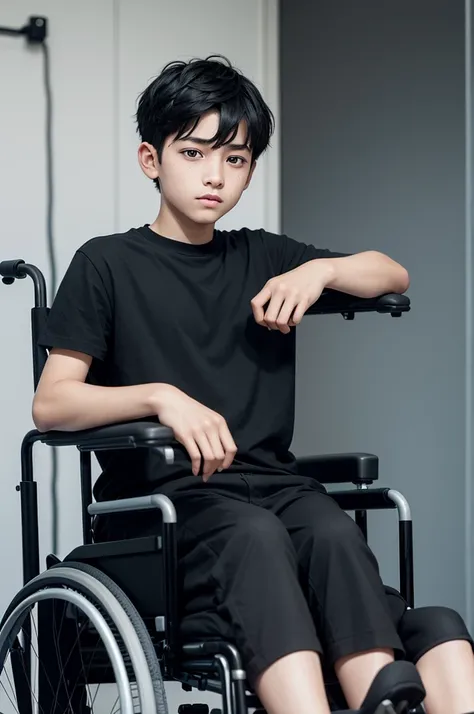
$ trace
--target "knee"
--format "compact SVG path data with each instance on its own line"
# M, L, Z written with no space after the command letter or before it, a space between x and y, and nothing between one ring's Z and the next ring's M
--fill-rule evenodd
M288 533L280 520L273 514L263 509L257 509L250 514L246 514L244 518L239 520L235 525L233 529L233 536L240 542L248 544L261 549L267 549L272 550L284 544L291 543Z
M409 610L405 612L399 623L399 634L405 648L408 659L416 663L427 651L443 643L456 640L466 640L473 643L463 618L455 610L445 607L429 606Z
M321 553L325 551L338 552L350 551L360 548L361 544L365 549L366 544L360 529L351 517L341 510L331 512L331 518L323 519L312 523L309 529L313 547Z

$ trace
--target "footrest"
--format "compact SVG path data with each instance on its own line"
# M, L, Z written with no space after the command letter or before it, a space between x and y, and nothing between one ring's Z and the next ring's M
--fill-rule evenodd
M188 703L178 706L178 714L209 714L209 707L207 704L195 703L193 704Z
M390 708L397 713L407 712L420 704L426 696L425 690L420 677L416 668L412 663L405 661L396 661L387 665L377 674L361 707L360 714L392 714Z

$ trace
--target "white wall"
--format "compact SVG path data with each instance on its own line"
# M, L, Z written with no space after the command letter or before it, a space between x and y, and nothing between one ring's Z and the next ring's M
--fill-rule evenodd
M218 7L213 0L133 0L81 0L81 4L58 0L0 0L0 25L20 27L31 13L49 18L51 66L54 108L55 233L59 272L62 276L76 248L93 236L121 230L154 220L158 207L158 194L142 175L136 163L137 137L133 120L137 95L168 61L221 52L258 84L278 118L277 0L220 0ZM27 48L23 39L0 36L0 260L20 257L39 266L48 275L46 256L44 102L42 57L38 48ZM32 303L32 285L26 281L7 287L0 284L0 317L2 348L0 352L0 420L1 450L0 521L2 546L0 592L0 613L21 585L20 517L19 498L15 489L20 477L19 449L23 435L31 426L32 375L29 336L29 309ZM222 220L222 227L245 225L277 230L279 225L278 136L273 138L274 151L262 159L251 188L231 216ZM77 452L72 449L60 454L60 556L78 544L81 536ZM36 477L39 482L41 546L43 556L50 550L50 475L47 448L39 446L35 455Z

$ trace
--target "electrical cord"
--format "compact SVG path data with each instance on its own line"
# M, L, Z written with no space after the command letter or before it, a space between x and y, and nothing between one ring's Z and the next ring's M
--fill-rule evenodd
M45 120L46 134L45 138L46 156L46 222L47 244L51 291L51 302L53 301L57 288L57 267L55 249L53 225L54 193L53 148L52 128L53 122L53 108L51 84L49 49L46 40L48 33L48 18L41 16L30 16L27 23L23 27L17 28L0 26L0 34L21 37L25 37L29 45L41 45L43 56L45 103ZM52 552L57 555L58 549L58 496L57 492L58 476L58 455L56 447L52 447L51 491L52 507Z
M53 217L54 195L53 172L53 152L52 129L52 97L50 72L49 49L47 43L42 43L42 47L44 58L44 83L46 103L46 157L47 191L47 239L50 274L51 290L53 297L57 289L57 270L53 230Z
M46 135L45 139L46 151L46 174L47 196L46 216L47 238L47 244L51 291L51 303L54 298L57 288L57 265L55 249L53 225L54 193L52 122L52 99L49 50L47 43L42 41L41 46L43 54L45 101L45 115ZM52 447L51 483L52 533L51 531L52 553L58 554L58 534L59 528L58 515L58 456L57 447Z

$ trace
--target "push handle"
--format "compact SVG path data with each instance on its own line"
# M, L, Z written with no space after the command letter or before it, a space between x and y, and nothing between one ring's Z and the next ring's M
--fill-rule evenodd
M3 281L7 285L11 285L17 279L21 279L30 276L34 284L35 296L35 308L46 308L47 304L47 294L45 278L41 270L34 265L26 263L21 259L0 261L0 275Z
M25 265L25 261L21 259L17 259L15 260L9 260L0 262L0 275L2 276L2 280L4 284L9 285L13 284L15 279L21 279L26 278L27 274L22 267Z
M34 388L36 389L44 366L48 356L46 349L38 344L38 338L45 323L48 315L46 282L43 274L40 269L34 265L26 263L21 259L7 260L0 262L0 275L4 284L8 285L12 285L16 279L21 279L28 276L32 279L34 286L34 306L31 311L31 329L33 364Z

